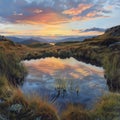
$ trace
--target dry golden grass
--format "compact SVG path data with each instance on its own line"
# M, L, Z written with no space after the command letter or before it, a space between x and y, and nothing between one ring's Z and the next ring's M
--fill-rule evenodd
M63 112L62 116L62 120L90 120L91 119L88 111L84 109L80 106L70 106Z
M0 112L6 116L13 120L15 119L16 120L24 120L25 119L29 120L33 120L37 118L41 118L43 120L59 120L59 118L57 114L57 111L54 106L44 101L43 101L37 96L28 97L24 96L20 90L16 89L13 93L14 93L7 101L1 104L0 105ZM21 111L18 113L9 111L7 114L8 109L13 105L21 105L22 107Z
M95 117L95 119L104 120L120 120L120 94L118 93L111 93L107 95L106 95L102 98L101 98L100 102L97 103L96 107L92 112L94 113Z

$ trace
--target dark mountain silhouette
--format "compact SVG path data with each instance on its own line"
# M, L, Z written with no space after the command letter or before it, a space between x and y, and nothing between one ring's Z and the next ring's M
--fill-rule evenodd
M118 26L117 26L107 29L103 35L100 35L96 37L94 37L91 39L86 39L83 41L92 45L97 45L108 46L106 47L110 46L108 47L113 46L119 44L120 44L120 25Z
M24 38L15 37L11 36L9 36L5 38L12 40L10 41L12 41L16 43L19 43L25 40Z
M75 38L71 37L59 40L55 40L55 42L70 42L68 41L72 42L77 41L82 41L86 39L94 37L95 36L83 36L79 37L73 37Z
M113 27L106 30L105 34L110 36L113 37L120 37L120 25Z
M40 43L40 41L36 40L35 40L31 38L32 39L23 40L25 41L20 42L20 44L31 44L36 43Z
M28 39L24 38L15 37L11 36L13 37L7 37L7 38L16 43L25 44L39 43L41 42L42 43L49 43L53 42L56 43L63 42L67 42L71 41L69 42L73 41L71 42L78 41L83 41L85 39L91 38L94 36L86 36L74 37L70 37L62 39L48 39L47 37L47 39L39 37L33 37Z

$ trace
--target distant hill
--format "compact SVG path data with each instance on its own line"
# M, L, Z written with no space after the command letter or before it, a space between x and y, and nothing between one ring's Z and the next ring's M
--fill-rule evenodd
M74 37L70 37L62 39L51 39L47 38L46 40L46 38L36 37L32 37L28 39L24 38L15 37L13 36L9 36L11 37L6 37L6 38L11 40L12 41L16 43L25 44L41 43L52 43L50 42L54 43L65 42L69 42L74 41L72 42L79 41L83 41L85 39L91 38L94 36L86 36Z
M79 37L71 37L59 40L55 40L55 42L71 42L82 41L86 39L94 37L95 36L83 36Z
M24 45L20 44L18 44L12 41L4 36L0 36L0 52L3 51L8 54L11 53L16 53L19 57L24 55L25 53L26 55L26 51L30 51L28 47Z
M12 36L9 36L5 38L12 40L10 41L12 41L16 43L25 44L30 44L43 42L43 43L47 41L48 40L38 37L40 38L36 37L26 38L27 37L23 38L25 37L21 38Z
M100 35L96 37L94 37L90 39L85 39L84 42L94 45L110 46L113 45L111 46L118 44L120 44L120 25L118 26L117 26L107 29L103 35Z
M40 42L39 43L35 42L31 44L27 44L28 47L35 48L39 48L41 47L44 48L42 47L47 48L51 46L53 46L48 43L44 43Z
M104 34L97 37L97 38L101 39L108 38L120 38L120 25L113 27L106 30Z
M32 39L29 39L25 40L19 43L22 44L27 44L25 45L36 43L40 43L40 41Z
M21 43L19 42L26 41L24 40L26 39L17 37L9 36L7 37L6 35L6 38L11 40L12 41L16 43Z
M69 42L74 41L72 42L77 41L83 41L83 40L88 38L92 38L94 36L83 36L79 37L70 37L63 39L52 39L46 38L48 39L39 37L33 37L29 39L22 42L20 43L25 44L31 44L29 43L33 44L31 43L35 42L38 43L36 42L47 43L52 43L50 42L55 43L63 42L67 42L71 41Z
M120 25L113 27L106 30L105 34L110 36L113 37L120 37Z
M42 43L49 43L50 42L48 38L46 39L47 38L37 37L33 37L29 38L32 39L38 41Z

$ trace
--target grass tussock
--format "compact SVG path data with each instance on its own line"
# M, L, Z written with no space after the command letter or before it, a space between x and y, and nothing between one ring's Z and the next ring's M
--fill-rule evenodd
M0 105L0 113L5 116L11 120L27 120L25 119L30 120L59 120L59 118L57 114L57 111L53 106L46 102L41 100L40 98L36 96L35 98L35 96L31 98L27 97L26 97L22 94L20 90L16 90L14 93L14 94L10 99L5 102L1 104Z
M1 98L5 91L5 90L8 86L7 77L6 79L5 75L1 75L0 78L0 98Z
M67 108L68 109L64 111L62 115L62 120L91 120L91 118L89 112L90 111L85 110L80 106L76 107L78 106L70 106Z
M94 113L94 119L96 120L100 119L98 120L120 120L120 94L116 93L111 93L111 94L104 96L96 106L97 107L93 110L95 111L91 111Z
M97 104L93 110L87 110L80 106L79 105L75 106L70 105L64 112L63 110L61 117L58 116L57 111L54 106L44 101L43 101L38 97L37 96L29 97L24 96L21 91L16 89L14 92L13 96L11 97L6 101L2 103L0 103L0 114L3 116L5 116L11 120L50 120L119 120L120 118L120 94L116 93L112 93L104 96Z
M4 53L4 51L0 51L0 75L2 76L4 75L9 81L11 83L15 85L22 83L23 80L26 73L26 69L24 67L20 62L20 60L16 55Z
M119 91L120 89L120 61L119 63L120 59L120 54L118 51L117 53L111 54L105 57L104 56L104 61L105 75L107 79L107 82L109 86L110 90L117 91Z

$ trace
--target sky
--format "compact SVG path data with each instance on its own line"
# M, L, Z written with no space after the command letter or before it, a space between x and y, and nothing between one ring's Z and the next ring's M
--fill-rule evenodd
M120 0L0 0L0 35L11 36L49 36L53 37L60 36L83 36L96 35L103 34L106 29L120 24Z

